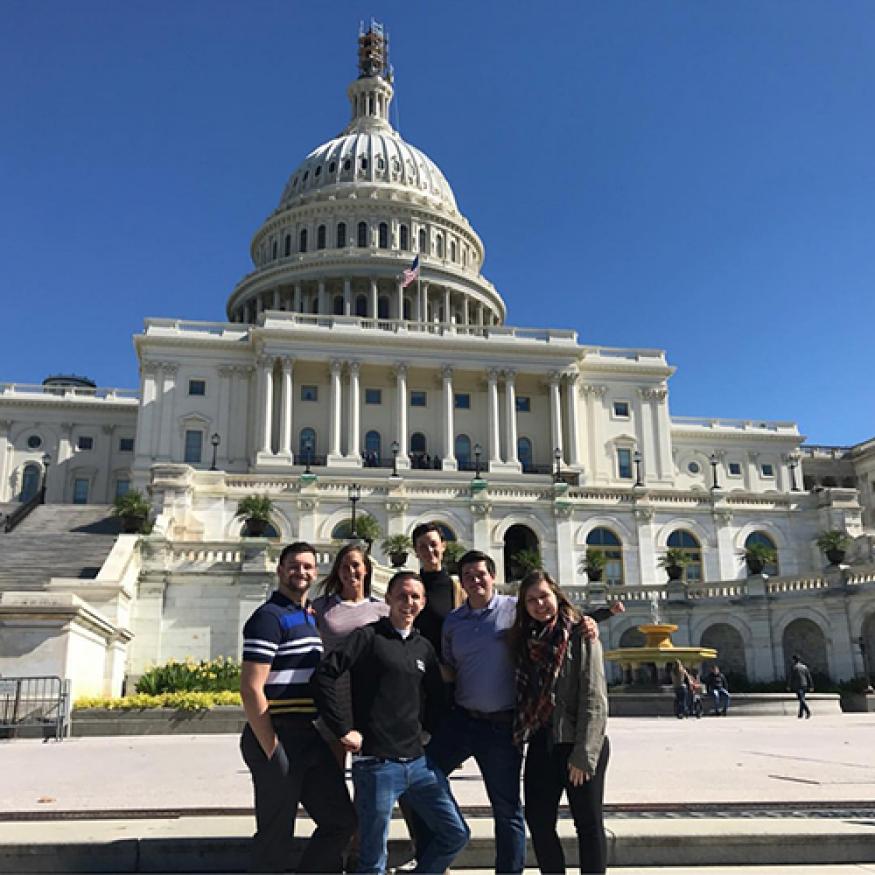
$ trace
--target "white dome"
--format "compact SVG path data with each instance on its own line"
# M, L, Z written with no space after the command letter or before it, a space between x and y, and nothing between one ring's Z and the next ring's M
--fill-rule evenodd
M453 214L458 213L455 197L445 177L436 164L421 151L405 142L396 131L381 125L378 130L358 130L344 134L315 148L291 175L281 197L279 208L284 209L295 205L303 196L319 192L337 194L345 188L360 190L363 185L383 186L428 198L436 206Z

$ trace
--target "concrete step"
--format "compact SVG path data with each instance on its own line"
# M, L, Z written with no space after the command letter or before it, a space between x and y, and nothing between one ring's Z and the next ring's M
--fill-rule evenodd
M0 872L244 872L254 820L251 816L185 817L170 819L65 820L8 821L0 823ZM775 819L747 818L609 819L607 823L611 872L617 867L689 867L699 875L710 871L728 872L738 867L767 866L784 873L797 865L824 874L830 866L865 866L875 861L875 820L863 821L798 817ZM489 871L495 857L491 818L468 818L473 838L453 865L453 871ZM390 835L393 865L404 864L409 844L403 820L393 820ZM576 843L571 822L563 818L559 825L569 867L576 866ZM310 835L313 824L303 817L298 824L297 835ZM530 849L527 866L536 865Z
M118 534L118 522L110 516L112 508L110 505L84 505L46 504L38 506L11 534L38 534L43 535L52 533L75 532L98 534Z

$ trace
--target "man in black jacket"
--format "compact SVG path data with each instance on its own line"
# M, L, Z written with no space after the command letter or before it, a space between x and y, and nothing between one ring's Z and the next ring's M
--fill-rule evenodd
M389 581L386 598L390 608L389 617L355 631L320 663L315 677L320 713L325 724L353 755L353 781L360 828L359 873L384 873L387 865L387 842L393 804L403 793L411 807L430 826L431 838L420 850L416 873L443 873L466 844L470 834L460 814L444 774L425 759L421 731L433 731L445 710L445 694L435 649L412 625L425 604L425 589L419 576L402 570ZM337 693L337 679L346 672L351 674L352 710Z

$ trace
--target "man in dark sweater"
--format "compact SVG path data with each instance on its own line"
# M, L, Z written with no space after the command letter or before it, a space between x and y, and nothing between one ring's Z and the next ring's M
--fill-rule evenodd
M420 850L416 873L443 873L468 841L469 832L452 797L446 777L424 757L422 730L433 731L445 711L445 693L437 657L431 644L412 626L425 605L425 589L419 576L402 570L389 581L386 598L390 608L389 617L355 631L321 661L315 677L320 713L325 724L353 755L353 781L360 828L359 873L385 873L388 835L393 803L404 793L410 807L430 826L431 838ZM351 675L352 707L338 694L337 681L346 671Z
M441 532L435 523L423 523L414 528L411 538L416 556L420 563L420 577L425 587L426 603L413 625L432 645L439 658L441 654L441 640L443 623L447 615L462 603L464 599L461 589L443 568L442 561L446 545Z

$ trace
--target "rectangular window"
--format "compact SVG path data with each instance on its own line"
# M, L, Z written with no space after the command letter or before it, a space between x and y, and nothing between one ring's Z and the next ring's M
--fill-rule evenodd
M632 451L627 448L618 448L617 453L618 475L620 479L632 479L633 475L632 470Z
M206 383L205 380L199 379L190 379L188 385L188 394L191 396L205 396Z
M203 432L199 430L186 430L185 435L184 458L184 462L191 464L197 464L201 462L202 456Z
M382 402L382 390L374 388L365 388L365 403L371 405L380 405Z
M775 477L774 467L771 463L763 463L761 467L761 472L763 477Z
M127 437L129 438L119 438L119 452L134 452L134 438Z
M93 437L87 436L79 436L77 442L77 450L89 450L93 449Z
M301 401L318 401L318 387L313 385L301 385Z
M427 407L427 393L424 391L412 390L410 394L410 403L411 407Z
M454 398L454 405L456 409L470 409L471 403L470 393L455 393Z
M728 467L728 472L730 476L738 477L742 475L742 468L741 463L735 462L729 462Z
M75 478L73 485L73 504L87 504L88 500L89 484L88 479L82 478Z
M524 396L516 395L516 412L531 412L531 400L529 396Z
M615 418L628 419L630 416L630 406L628 401L613 401L613 414Z
M116 482L115 497L117 498L122 496L126 494L130 489L130 479L118 479Z

